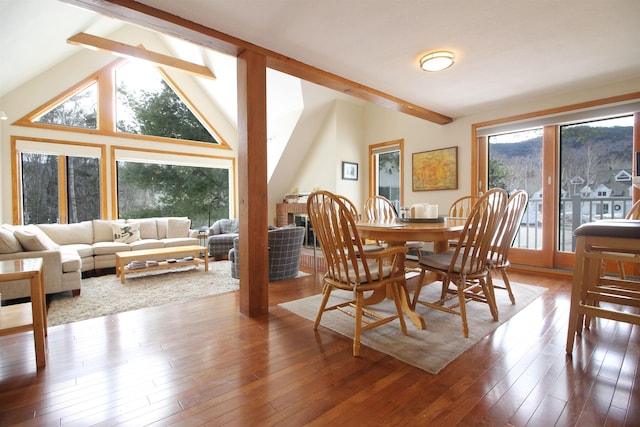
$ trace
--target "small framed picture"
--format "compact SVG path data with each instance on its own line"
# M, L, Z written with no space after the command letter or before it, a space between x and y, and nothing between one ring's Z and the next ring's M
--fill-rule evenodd
M342 179L345 180L358 180L358 164L356 163L342 161Z

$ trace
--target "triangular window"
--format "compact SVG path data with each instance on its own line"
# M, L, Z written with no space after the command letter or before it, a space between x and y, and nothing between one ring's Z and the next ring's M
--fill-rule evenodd
M80 89L45 113L32 120L37 123L58 125L89 129L97 129L97 84L94 82L88 86Z
M120 58L77 85L64 92L16 122L15 125L44 127L53 126L63 126L82 133L86 128L107 135L135 134L137 138L159 141L168 138L177 142L188 143L195 142L215 145L229 150L229 146L206 119L190 102L187 97L162 69L143 62L125 60ZM115 90L106 90L112 86Z
M126 63L115 69L116 101L116 131L133 134L206 142L219 144L211 134L169 85L155 67L145 63L135 61Z

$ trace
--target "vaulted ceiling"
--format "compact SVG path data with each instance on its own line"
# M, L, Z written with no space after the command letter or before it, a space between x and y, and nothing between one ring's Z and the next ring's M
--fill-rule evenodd
M598 0L548 0L526 1L486 0L481 2L461 0L352 0L346 1L236 0L141 0L140 3L203 25L452 118L473 114L499 105L503 107L522 102L638 78L640 74L640 2L633 0L602 1ZM78 47L66 44L67 38L81 31L104 37L120 26L120 22L53 0L0 0L0 97L77 51ZM441 73L426 73L417 66L420 56L435 49L446 49L456 53L456 64ZM207 66L206 53L198 59Z

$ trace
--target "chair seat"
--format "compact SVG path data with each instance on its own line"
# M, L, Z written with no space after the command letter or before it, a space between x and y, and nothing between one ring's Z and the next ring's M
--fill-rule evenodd
M451 263L454 256L454 250L421 257L418 262L422 268L447 272L451 266ZM462 274L461 259L457 258L451 270L454 274ZM464 272L466 273L471 272L467 264Z
M360 277L357 277L354 268L350 266L348 276L343 272L341 272L340 277L340 282L348 282L360 284L363 283L368 282L368 279L365 274L362 259L357 259L358 270L359 274L360 272ZM375 260L367 260L367 264L369 269L371 273L371 281L377 281L383 278L388 278L392 271L392 265L384 265L382 269L382 277L379 277L378 266L378 262Z

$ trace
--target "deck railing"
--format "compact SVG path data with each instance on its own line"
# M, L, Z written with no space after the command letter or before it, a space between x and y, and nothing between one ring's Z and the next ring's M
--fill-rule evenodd
M573 236L573 230L582 224L604 219L624 219L632 205L632 198L628 196L604 197L583 197L576 195L569 198L561 198L559 209L559 223L558 242L560 250L573 252L575 248L575 240ZM542 236L542 200L538 198L530 198L522 220L521 227L513 246L520 248L540 249Z

